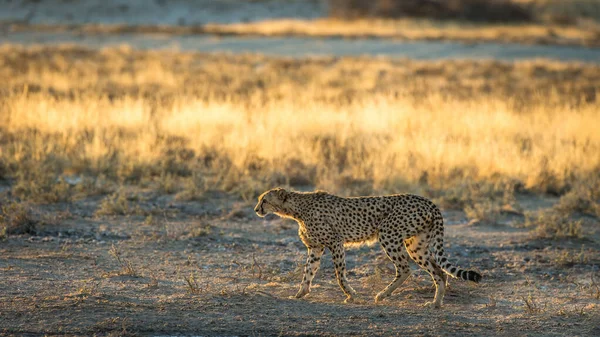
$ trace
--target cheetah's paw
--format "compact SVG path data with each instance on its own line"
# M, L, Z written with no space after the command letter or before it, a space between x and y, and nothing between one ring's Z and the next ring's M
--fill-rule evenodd
M355 296L350 296L345 299L344 302L344 303L361 304L366 304L366 301L361 298L361 297L354 295Z
M375 303L378 303L384 300L387 296L386 294L385 296L385 294L381 292L382 293L378 293L375 297Z
M441 303L435 302L426 302L423 306L427 308L441 309Z

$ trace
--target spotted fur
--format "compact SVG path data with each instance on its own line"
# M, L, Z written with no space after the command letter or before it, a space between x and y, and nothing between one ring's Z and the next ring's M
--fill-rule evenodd
M393 281L383 290L376 295L375 300L379 301L387 297L406 280L410 273L409 257L432 276L436 289L434 301L429 303L438 308L442 305L447 279L446 274L478 283L482 277L477 271L461 269L450 263L444 252L443 243L444 228L442 215L438 208L429 200L420 196L408 194L381 196L343 198L323 192L294 192L278 188L266 192L261 195L255 208L255 212L262 217L269 213L296 220L299 225L299 236L308 249L308 256L300 289L295 297L300 298L309 293L311 283L320 265L320 260L325 248L331 250L338 284L347 297L346 301L352 301L356 293L348 283L346 276L345 253L345 246L375 240L379 241L386 254L396 267L396 275Z

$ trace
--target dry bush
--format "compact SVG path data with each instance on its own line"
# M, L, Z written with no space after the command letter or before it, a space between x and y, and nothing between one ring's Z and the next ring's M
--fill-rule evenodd
M440 19L454 19L483 22L529 22L534 20L552 24L565 25L577 25L581 19L587 19L600 20L600 1L596 0L463 0L378 0L369 2L358 0L329 0L329 16L336 18L354 19L368 17L376 17L393 18L410 17Z
M572 238L579 238L583 236L582 222L579 220L574 220L569 217L551 210L544 211L525 213L525 226L528 227L533 228L533 233L536 237L549 239Z
M495 224L501 213L506 212L514 214L521 214L521 208L518 204L514 195L515 189L519 184L514 181L508 180L500 180L492 184L481 184L471 185L470 191L462 201L462 208L471 223L477 223L481 222L491 224ZM446 200L442 199L442 206Z
M557 204L553 208L558 212L568 215L575 213L579 213L597 217L600 217L600 178L596 176L580 181L568 192L562 196Z
M524 22L531 21L534 17L529 8L509 0L447 0L443 1L429 0L380 0L372 1L350 0L329 0L329 15L332 17L350 19L369 17L385 17L389 18L412 17L423 17L437 19L456 19L472 21L493 22Z
M0 84L1 161L5 164L7 177L19 178L12 191L24 199L35 199L53 189L33 189L24 184L42 170L44 186L70 181L66 197L42 198L47 201L63 200L73 193L79 196L109 192L119 185L138 185L174 194L181 200L199 199L209 190L225 191L249 200L267 188L278 185L309 186L344 194L392 193L405 191L426 192L460 209L490 197L503 206L505 182L524 190L566 193L576 181L598 175L600 140L596 127L600 120L597 98L600 66L545 61L506 63L487 61L449 61L427 62L365 58L324 58L299 60L248 55L235 56L108 49L96 52L74 47L31 48L5 47L0 49L0 77L7 79ZM124 214L132 211L126 197L117 193L104 200L98 214Z
M514 1L529 7L533 11L537 18L549 22L560 24L577 24L580 18L586 18L596 20L600 20L600 1L596 0L516 0Z
M75 177L74 187L73 185L71 199L75 200L95 195L103 195L111 193L115 191L117 185L117 181L112 181L102 174L90 177L86 176L80 177Z
M491 224L495 224L499 215L503 212L520 213L520 207L517 202L514 195L516 188L523 188L519 182L508 179L500 179L481 182L476 182L466 179L463 183L453 185L446 187L443 185L435 187L438 189L427 191L434 199L437 204L446 209L458 209L463 210L471 223L477 223L481 222Z
M463 209L468 219L473 223L479 222L490 223L496 223L496 220L500 213L501 207L490 200L483 200L467 206Z
M108 196L102 200L98 208L95 213L97 216L108 215L125 215L129 214L132 210L127 195L122 191L118 191Z
M48 171L42 166L29 170L19 170L16 175L16 182L13 187L12 192L14 196L22 200L26 200L39 203L51 203L63 201L69 201L71 197L71 186L62 179L53 171Z
M5 237L11 234L35 234L38 222L33 215L30 206L24 203L12 202L6 202L0 205L0 237Z

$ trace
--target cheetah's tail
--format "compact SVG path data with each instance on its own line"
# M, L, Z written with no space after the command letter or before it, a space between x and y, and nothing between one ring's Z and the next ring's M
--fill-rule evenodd
M443 218L439 210L433 221L434 226L433 227L434 236L430 248L433 250L436 261L443 271L453 277L478 283L482 278L481 274L472 270L465 270L452 265L448 260L445 254L443 246L443 237L444 235Z

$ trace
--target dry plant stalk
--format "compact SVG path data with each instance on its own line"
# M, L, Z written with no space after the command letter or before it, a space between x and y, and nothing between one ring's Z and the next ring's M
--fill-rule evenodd
M110 249L109 250L109 254L115 258L118 263L121 267L121 272L125 275L134 276L134 277L138 275L131 261L122 258L120 250L113 244L112 244Z

